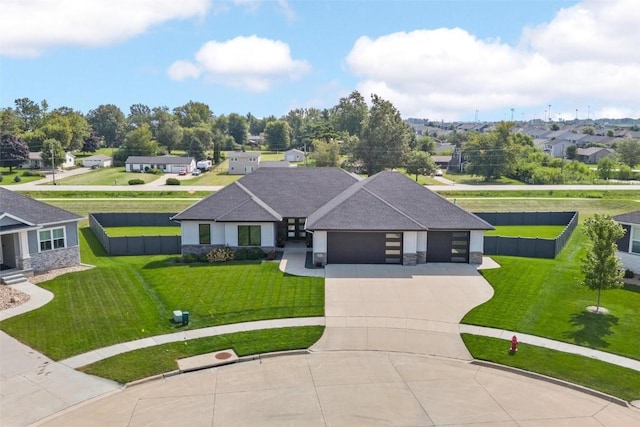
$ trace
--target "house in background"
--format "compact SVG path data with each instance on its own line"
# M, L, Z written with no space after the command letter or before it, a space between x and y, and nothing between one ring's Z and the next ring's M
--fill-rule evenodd
M298 165L291 165L289 161L262 161L258 164L260 168L287 168L292 166L294 167Z
M51 169L51 162L46 164L42 161L41 152L29 152L29 160L22 164L22 168L37 169ZM64 162L58 166L64 169L70 168L75 166L75 156L70 152L66 152Z
M302 151L297 149L291 149L284 152L284 160L288 162L303 162L305 159L305 152Z
M482 262L484 231L494 229L488 223L398 172L384 171L365 179L338 168L260 168L172 217L181 224L182 255L203 254L216 247L229 246L234 248L254 246L268 251L291 242L301 241L311 245L313 262L317 264L393 264L414 265L429 262L453 262L478 264Z
M196 167L196 160L192 157L164 156L129 156L125 162L125 172L144 171L151 169L159 169L166 173L179 173L183 171L190 174Z
M21 272L26 275L79 265L80 261L78 227L78 223L83 217L5 189L0 188L0 276Z
M625 231L624 236L617 241L618 256L626 268L637 274L640 273L640 210L614 216L613 219L622 226Z
M243 175L248 174L258 169L260 162L260 152L244 152L236 151L228 154L228 174L233 175Z
M112 167L112 157L102 154L94 155L82 159L82 163L84 167L100 167L98 168L107 167Z
M576 159L579 161L590 164L594 164L603 158L612 156L616 153L613 149L598 147L591 147L587 148L578 148L576 151Z

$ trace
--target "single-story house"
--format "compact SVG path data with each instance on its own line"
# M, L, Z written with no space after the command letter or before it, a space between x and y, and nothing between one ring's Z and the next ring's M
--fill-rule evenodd
M290 162L303 162L305 159L305 152L302 151L297 149L291 149L284 152L284 160Z
M576 156L577 160L585 163L592 164L598 163L602 158L608 157L613 155L616 153L613 149L598 147L591 147L587 148L577 148L576 152Z
M0 273L20 271L28 275L54 269L70 267L80 264L78 222L84 218L75 214L30 198L0 187Z
M51 168L51 162L48 164L44 164L41 156L42 152L30 152L28 160L22 164L22 167L32 169ZM63 163L59 165L59 167L66 168L72 168L75 164L75 156L70 152L65 152L65 159Z
M629 253L640 254L640 210L614 216L613 219L621 225L626 231L624 236L618 240L617 245L619 251Z
M238 151L236 152L232 152L228 154L228 174L233 175L242 175L250 173L259 168L260 162L260 152L242 152Z
M94 155L82 159L82 163L84 167L112 167L112 157L102 154L98 154Z
M452 161L452 156L450 155L433 155L431 157L434 162L438 168L443 169L448 169Z
M407 177L395 171L385 171L364 179L341 168L260 168L172 217L181 223L182 255L203 254L217 247L228 246L233 248L255 246L267 251L294 241L306 241L312 248L313 261L317 264L395 264L412 265L429 262L456 262L477 264L482 262L484 231L494 229L490 224Z
M129 156L125 162L125 168L126 172L141 171L145 171L149 169L159 169L167 173L177 173L184 171L191 173L196 167L196 160L192 157L165 156Z

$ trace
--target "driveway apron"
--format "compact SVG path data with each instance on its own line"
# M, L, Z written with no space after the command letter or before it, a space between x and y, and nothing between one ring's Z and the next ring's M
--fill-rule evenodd
M460 338L459 322L468 311L490 299L493 294L493 289L472 265L435 263L415 266L383 265L326 265L325 304L326 327L324 335L311 349L315 351L363 350L406 352L468 360L473 359Z

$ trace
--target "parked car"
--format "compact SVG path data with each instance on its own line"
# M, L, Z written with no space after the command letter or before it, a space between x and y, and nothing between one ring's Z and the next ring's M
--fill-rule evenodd
M437 176L443 176L443 171L440 169L436 169L434 175Z
M187 174L187 170L184 169L179 171L179 175L184 176L188 175Z
M198 176L199 175L202 173L200 169L196 169L192 171L192 175L194 176Z

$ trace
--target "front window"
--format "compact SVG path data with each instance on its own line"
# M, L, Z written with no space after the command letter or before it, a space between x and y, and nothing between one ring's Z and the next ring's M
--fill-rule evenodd
M211 242L211 235L210 224L199 224L199 244L210 244Z
M261 246L261 227L258 225L239 225L238 228L238 246Z
M56 228L43 230L39 231L40 252L46 251L65 247L65 238L64 227L59 227L61 228Z

